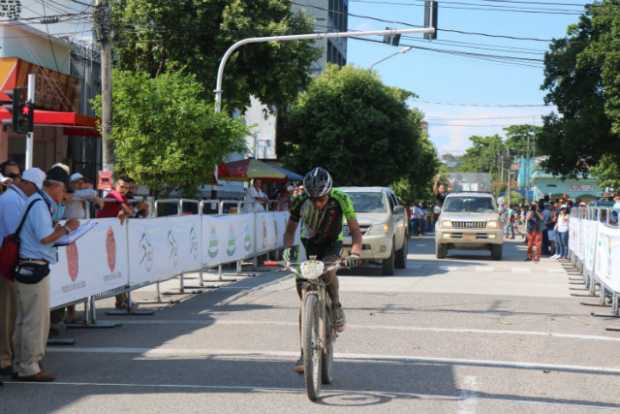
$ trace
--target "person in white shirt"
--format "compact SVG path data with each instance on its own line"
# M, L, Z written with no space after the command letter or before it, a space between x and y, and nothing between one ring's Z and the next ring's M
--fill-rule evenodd
M566 206L562 206L555 226L558 236L558 240L559 252L553 258L560 259L568 259L568 243L570 220L570 215L568 214L568 210Z
M87 183L83 175L79 173L75 173L70 176L70 189L71 191L64 203L65 205L65 210L64 214L67 219L75 218L78 219L84 219L88 218L88 203L92 203L97 205L101 208L103 208L103 200L97 196L97 191L93 189L91 185Z
M262 189L262 180L258 179L255 179L253 185L248 189L247 196L247 201L256 203L255 210L257 212L262 212L266 210L269 199Z

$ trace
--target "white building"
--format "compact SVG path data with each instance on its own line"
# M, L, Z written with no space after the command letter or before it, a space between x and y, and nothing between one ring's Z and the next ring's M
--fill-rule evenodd
M244 117L246 124L252 128L252 133L246 137L246 145L248 149L246 156L261 159L277 159L276 146L276 130L277 116L256 98L251 97L251 104L247 109ZM298 0L292 6L292 11L296 13L303 13L314 18L315 32L344 32L348 30L348 0ZM315 42L316 47L321 49L322 53L318 60L311 66L312 75L318 75L324 71L328 63L344 66L347 61L347 38L339 39L322 39Z

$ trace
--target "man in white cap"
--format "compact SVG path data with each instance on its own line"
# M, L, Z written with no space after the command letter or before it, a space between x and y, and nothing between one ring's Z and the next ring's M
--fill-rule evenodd
M7 191L0 196L0 242L7 236L14 233L19 222L28 198L40 189L46 176L44 172L37 168L31 168L23 173L23 177L14 179L12 184L8 187ZM11 375L13 354L12 339L15 327L16 309L15 287L13 281L0 274L0 375Z
M17 306L14 341L15 353L13 363L14 379L21 381L48 382L55 378L41 369L40 362L45 354L50 325L49 298L49 279L50 265L57 262L57 248L53 245L58 239L76 229L79 225L78 219L70 219L64 225L54 224L52 216L64 198L69 176L63 169L53 169L48 172L41 191L36 192L28 200L22 216L24 224L19 233L20 247L18 263L15 272L15 287Z
M103 200L97 196L97 191L93 189L80 172L70 175L69 193L66 198L65 205L65 218L71 218L84 219L88 218L87 209L88 208L87 201L94 204L101 208L103 207Z

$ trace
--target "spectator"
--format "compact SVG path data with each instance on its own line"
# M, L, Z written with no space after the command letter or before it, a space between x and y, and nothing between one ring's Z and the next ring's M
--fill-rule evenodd
M124 176L123 180L128 183L129 191L125 194L129 205L132 209L131 218L145 218L149 217L150 208L148 203L143 200L142 198L137 195L137 184L132 178Z
M426 222L425 213L421 207L421 203L413 206L413 234L419 236L424 234L424 229Z
M290 205L291 193L294 187L285 185L282 188L278 194L277 203L277 211L289 211Z
M133 210L129 205L127 195L130 190L130 184L127 178L123 177L118 179L115 184L114 190L110 191L107 195L104 200L105 203L103 208L97 212L96 217L99 218L118 218L122 222L133 215ZM116 309L125 309L129 310L129 297L127 293L122 293L116 296L116 301L115 305Z
M540 259L541 251L542 235L544 227L544 219L539 210L539 205L535 203L532 203L530 210L526 218L526 222L528 238L528 256L526 261L533 261L538 262Z
M96 192L91 184L87 183L83 175L79 173L75 173L70 176L69 192L65 206L65 218L85 219L89 218L89 207L88 203L92 203L99 208L103 208L103 200L98 197Z
M37 191L37 187L42 185L45 174L36 167L25 171L22 178L16 178L5 193L0 196L0 244L7 235L13 234L16 230L28 198ZM12 340L15 328L16 308L15 286L13 281L0 274L0 375L12 375L12 361L14 356Z
M4 176L5 175L0 174L0 194L5 192L8 187L12 182L13 181L9 178Z
M570 217L567 210L567 207L561 207L558 217L555 229L557 234L558 250L557 255L556 253L555 258L564 259L568 259L568 241L569 233Z
M42 370L40 363L45 353L50 324L49 301L49 281L47 277L50 271L49 265L57 262L57 250L53 243L79 226L78 220L68 220L64 226L53 223L52 214L64 197L65 187L69 177L64 171L53 171L44 181L42 190L35 193L30 197L22 218L24 223L20 233L20 248L15 285L17 304L17 311L14 341L15 356L13 368L15 372L14 378L19 381L49 382L55 380L52 375ZM40 190L40 180L35 183Z
M267 195L262 191L263 184L261 179L255 179L252 186L248 189L246 199L247 197L247 201L256 203L255 210L256 212L260 212L265 211L268 207L267 205L269 201Z
M542 211L543 222L544 222L542 238L542 255L549 256L550 254L550 242L548 230L553 228L552 211L549 204L545 199L548 200L549 196L547 195L544 199L539 201L539 210Z

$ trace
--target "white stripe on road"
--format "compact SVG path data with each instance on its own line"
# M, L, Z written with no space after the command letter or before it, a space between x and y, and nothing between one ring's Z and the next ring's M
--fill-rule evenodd
M476 377L472 376L465 376L463 383L463 387L460 394L460 400L458 404L457 414L476 414L477 410L477 401L478 394L477 390L478 386L477 382Z
M275 387L256 385L257 386L249 385L244 386L240 385L211 385L189 384L155 384L121 383L81 382L62 382L58 381L45 383L41 382L4 381L5 384L19 385L24 386L63 386L86 387L102 387L143 388L166 389L210 390L217 391L235 391L261 393L303 394L306 390L302 387ZM358 389L335 389L330 387L329 389L322 389L320 398L323 399L340 396L345 393L351 396L363 395L369 397L374 397L395 396L431 400L436 400L455 401L457 398L450 396L422 394L409 392L391 391L386 392Z
M344 361L375 364L415 362L448 365L457 365L499 368L532 369L554 371L568 371L574 373L581 373L607 375L620 375L620 368L602 366L588 366L500 360L487 360L456 358L401 355L367 354L353 353L336 353L335 358ZM47 349L50 353L82 353L105 354L137 354L145 358L157 359L164 357L199 357L215 359L245 361L246 360L256 360L293 359L298 357L299 352L281 351L251 350L170 348L110 347L56 347Z
M449 333L466 334L501 335L534 336L552 338L595 341L614 342L620 342L620 337L563 333L536 331L510 330L477 329L473 328L445 328L416 326L380 325L347 324L347 329L362 330L382 330L391 331ZM216 320L211 322L199 320L134 320L130 321L118 321L119 323L129 325L194 325L207 327L220 325L224 326L229 325L237 325L250 326L254 325L269 326L298 327L298 322L274 321L244 320Z

